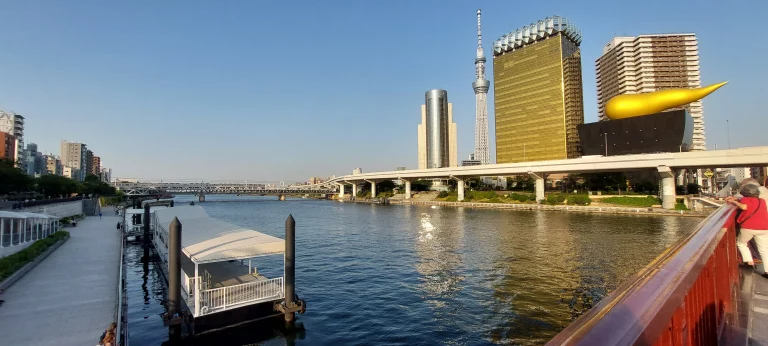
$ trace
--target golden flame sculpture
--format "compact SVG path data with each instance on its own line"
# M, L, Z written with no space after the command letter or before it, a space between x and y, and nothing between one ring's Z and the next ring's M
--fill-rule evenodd
M606 104L605 109L605 113L609 119L614 120L653 114L672 108L682 106L705 97L729 82L723 82L704 87L691 89L669 89L641 94L625 94L616 96L610 99Z

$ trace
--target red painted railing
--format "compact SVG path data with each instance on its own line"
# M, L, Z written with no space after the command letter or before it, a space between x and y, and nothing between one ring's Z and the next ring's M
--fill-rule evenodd
M735 208L725 205L700 223L695 231L668 249L637 274L627 280L598 304L551 340L548 345L715 345L723 335L726 318L733 316L740 286L734 222Z

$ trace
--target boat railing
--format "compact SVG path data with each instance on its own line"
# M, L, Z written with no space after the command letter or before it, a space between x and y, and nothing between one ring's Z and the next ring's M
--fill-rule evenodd
M198 277L197 278L193 277L188 277L185 275L187 274L182 271L182 289L185 294L189 297L193 297L195 293L195 288L196 282L197 282L202 278Z
M550 341L547 345L689 345L716 344L727 332L726 321L735 317L740 287L734 216L735 208L731 206L723 206L701 222L693 232L673 245L637 274L627 280L590 310L571 324Z
M271 300L282 299L284 295L284 281L283 277L279 277L271 279L255 281L242 284L204 290L200 290L200 297L196 300L200 305L200 315L203 315L225 310L229 307L233 307L262 300Z

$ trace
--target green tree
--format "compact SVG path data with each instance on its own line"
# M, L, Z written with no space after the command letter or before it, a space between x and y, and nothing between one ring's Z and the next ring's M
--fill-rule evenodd
M626 191L627 187L627 180L625 174L618 172L607 172L603 173L585 173L581 175L585 180L585 186L591 190L602 190L611 191L619 189Z
M12 160L0 159L0 194L6 194L14 192L27 192L32 188L33 179L24 173L21 169L17 168Z
M55 175L44 175L36 179L36 191L47 196L56 197L62 195L69 195L80 192L81 187L79 183L69 178Z
M115 195L115 188L104 182L100 180L98 176L91 174L87 175L82 184L82 193L85 194L111 195Z
M509 190L518 191L533 191L535 185L535 181L530 175L526 174L524 175L517 175L507 179L507 185Z
M395 183L391 180L386 180L377 183L377 193L387 192L391 192L393 191L395 187Z

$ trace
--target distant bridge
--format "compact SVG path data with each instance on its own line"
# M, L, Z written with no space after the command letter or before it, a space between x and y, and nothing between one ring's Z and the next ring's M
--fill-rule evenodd
M194 194L198 195L215 194L234 194L267 195L308 194L334 194L338 192L338 185L334 183L310 185L300 185L296 184L288 185L282 184L276 185L260 183L212 182L145 182L139 181L133 182L119 181L115 183L115 187L124 192L128 196L151 196L167 194Z

